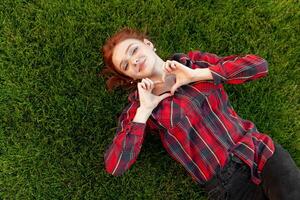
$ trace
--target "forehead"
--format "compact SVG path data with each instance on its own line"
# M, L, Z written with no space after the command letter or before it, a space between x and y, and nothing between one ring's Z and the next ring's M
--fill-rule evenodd
M119 65L124 57L125 53L126 50L128 46L132 43L141 43L141 41L136 39L127 39L121 42L116 45L113 52L112 59L113 64L117 67L119 67Z

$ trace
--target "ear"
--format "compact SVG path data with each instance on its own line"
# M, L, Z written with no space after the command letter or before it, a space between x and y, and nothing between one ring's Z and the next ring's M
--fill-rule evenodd
M152 42L145 38L144 38L143 42L145 42L143 43L149 46L153 49L154 49L154 46Z

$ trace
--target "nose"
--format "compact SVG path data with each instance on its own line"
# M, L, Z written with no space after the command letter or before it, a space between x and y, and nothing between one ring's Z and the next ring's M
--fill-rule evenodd
M131 62L135 67L139 62L139 58L135 57L131 57Z

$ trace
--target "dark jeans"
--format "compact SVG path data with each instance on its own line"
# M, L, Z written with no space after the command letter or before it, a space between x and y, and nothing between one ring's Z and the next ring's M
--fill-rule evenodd
M272 157L267 162L264 167L262 174L262 183L259 185L254 184L250 179L250 169L240 160L231 154L230 160L224 168L218 172L216 176L205 185L205 189L208 193L208 199L211 200L215 199L226 200L296 200L300 200L300 171L291 157L289 153L278 144L275 143L275 151Z

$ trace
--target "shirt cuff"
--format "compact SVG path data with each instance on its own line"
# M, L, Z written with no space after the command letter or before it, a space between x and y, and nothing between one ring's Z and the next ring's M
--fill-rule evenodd
M130 133L138 136L142 136L143 135L145 131L146 123L134 122L130 122L129 127L131 127L131 129Z
M219 66L215 65L214 66L208 67L211 72L213 79L214 84L217 85L224 82L224 77L221 76L217 71L219 70Z

